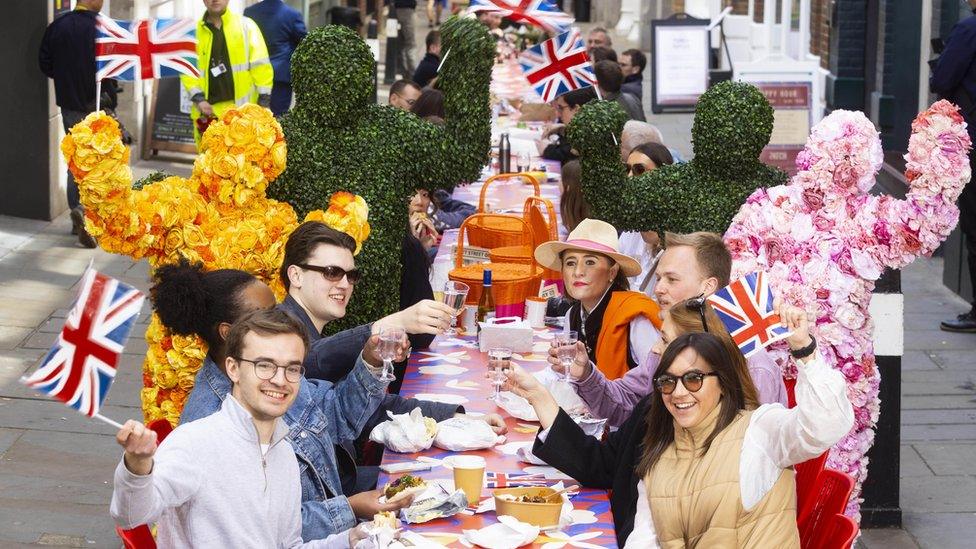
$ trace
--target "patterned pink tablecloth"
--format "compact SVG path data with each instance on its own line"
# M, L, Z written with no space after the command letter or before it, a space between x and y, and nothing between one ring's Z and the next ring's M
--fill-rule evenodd
M518 459L514 447L532 442L538 429L538 423L514 419L486 397L492 392L490 382L485 378L487 355L478 351L475 337L446 338L442 336L437 338L430 349L414 352L410 357L401 391L404 397L421 397L432 394L434 399L457 399L468 412L498 413L505 417L509 430L506 443L491 449L464 453L484 456L488 462L486 471L500 473L544 473L554 483L568 478L553 468L528 464ZM574 523L558 531L543 532L529 547L543 547L557 549L564 546L594 549L616 547L613 522L607 492L602 490L584 489L572 498ZM458 539L464 529L478 529L497 522L495 511L478 514L463 514L404 527L450 547L465 547ZM547 347L550 331L537 331L534 338L537 354L516 354L512 360L531 372L546 368L545 356L538 352ZM415 454L399 454L386 450L383 459L383 464L412 461L421 456L442 459L456 453L434 448ZM452 470L438 465L431 470L414 473L428 480L448 479L448 487L453 483ZM391 480L389 475L380 472L379 487ZM485 498L490 497L492 490L487 488L482 492Z

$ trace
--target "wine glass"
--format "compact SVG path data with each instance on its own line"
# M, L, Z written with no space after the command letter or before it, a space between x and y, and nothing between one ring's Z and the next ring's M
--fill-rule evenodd
M517 156L517 173L524 173L530 171L530 154L526 151L521 151Z
M576 344L578 341L578 335L577 331L567 331L556 333L555 342L557 346L557 357L564 369L564 380L568 382L572 380L570 370L574 362L576 354Z
M488 366L493 386L493 394L487 399L497 402L500 398L500 389L505 380L505 372L511 368L510 362L513 352L510 348L498 347L500 348L491 348L488 352Z
M378 379L385 382L391 382L396 379L393 369L393 359L397 356L402 342L406 334L403 329L397 328L383 327L380 332L380 337L379 354L383 361L383 368L381 376Z
M455 312L451 320L451 325L444 333L444 335L451 336L456 336L459 332L455 329L456 319L457 315L463 312L464 304L470 287L462 282L448 281L445 285L443 293L442 302L452 308Z

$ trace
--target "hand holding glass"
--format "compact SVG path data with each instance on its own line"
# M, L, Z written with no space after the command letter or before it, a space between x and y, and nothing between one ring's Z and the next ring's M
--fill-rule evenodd
M505 372L510 369L511 365L510 360L514 351L508 348L491 348L488 353L488 363L489 373L493 386L493 394L487 399L497 402L499 399L500 389L506 379Z
M380 333L379 355L383 360L383 370L379 380L386 382L393 382L396 378L393 371L393 361L399 354L402 342L406 335L403 329L397 328L383 328Z
M557 348L557 356L561 365L564 369L564 380L568 382L572 379L570 372L577 352L576 345L578 338L578 333L575 331L564 331L556 334L555 341Z
M455 311L454 315L452 316L450 328L444 332L444 335L453 336L459 335L455 327L457 315L463 312L465 300L469 291L469 286L461 282L449 281L445 284L442 301Z

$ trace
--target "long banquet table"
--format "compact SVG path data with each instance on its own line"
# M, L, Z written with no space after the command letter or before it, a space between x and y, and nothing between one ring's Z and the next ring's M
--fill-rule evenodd
M532 465L521 461L516 454L517 447L532 443L540 424L513 418L487 398L491 391L491 383L483 376L487 370L487 355L478 350L475 336L447 337L439 336L429 349L416 351L410 357L400 392L402 396L456 402L464 406L467 412L482 413L497 413L504 417L508 428L505 443L490 449L463 453L484 456L487 462L486 472L544 474L554 484L560 480L571 483L567 476L551 467ZM558 531L542 532L530 547L542 547L547 543L557 543L547 549L562 547L616 548L613 522L606 490L583 489L571 499L573 524ZM404 525L408 529L449 547L466 547L459 539L463 530L481 528L497 522L494 510L478 514L463 513L448 518L436 519L427 523ZM533 372L547 367L544 354L551 338L551 330L538 330L534 335L534 353L513 356L513 362ZM433 447L426 451L412 454L401 454L386 450L383 457L384 464L413 461L422 456L441 460L457 453ZM442 482L450 490L453 486L452 471L448 467L436 466L431 470L414 473L429 482ZM400 475L389 475L380 472L379 487ZM482 498L490 498L492 490L485 487Z

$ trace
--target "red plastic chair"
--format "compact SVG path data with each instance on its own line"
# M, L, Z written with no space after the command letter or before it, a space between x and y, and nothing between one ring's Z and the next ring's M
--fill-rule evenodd
M809 546L804 546L805 548L814 549L850 549L859 530L858 524L852 519L842 514L837 514L828 518L823 527L819 528Z
M156 549L156 543L151 530L148 525L141 525L129 530L124 530L120 527L116 526L116 531L123 543L124 549ZM147 426L157 433L158 443L160 443L172 432L173 428L167 419L158 419Z
M797 517L798 524L802 523L814 506L815 498L815 493L819 488L819 477L824 468L828 452L825 452L817 457L796 465L795 468L796 473Z
M798 520L801 548L806 549L834 547L839 547L839 545L816 545L818 530L828 530L834 516L843 514L848 502L854 486L853 478L842 472L830 469L824 469L819 476L818 488L814 493L815 499L813 507L802 520Z

